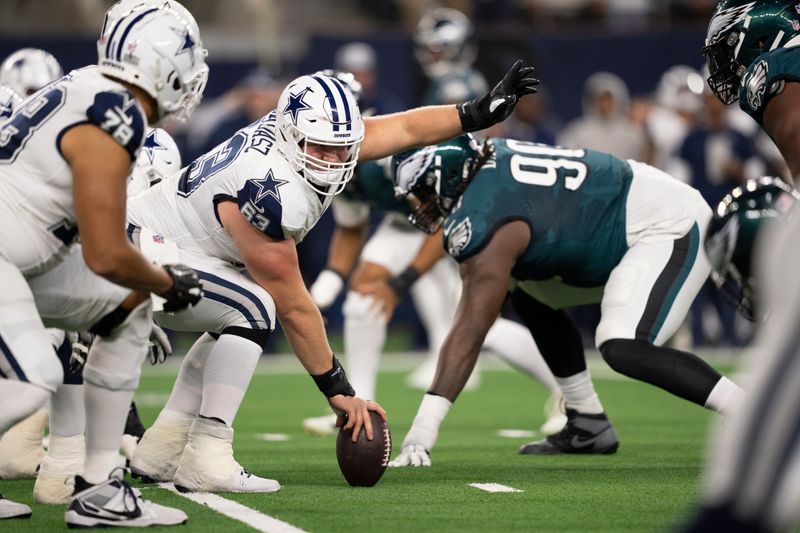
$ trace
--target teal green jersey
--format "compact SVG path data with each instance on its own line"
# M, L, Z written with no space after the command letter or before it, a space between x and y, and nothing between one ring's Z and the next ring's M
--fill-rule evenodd
M381 162L370 161L357 164L354 178L349 182L342 194L345 199L366 203L372 212L397 212L407 215L411 212L407 200L395 198L393 183L391 177L387 175L387 167Z
M800 46L773 50L762 55L752 63L743 77L739 95L739 103L741 108L763 126L763 114L767 104L774 96L782 92L786 81L800 82Z
M458 67L443 75L431 78L422 101L422 105L435 105L457 103L479 97L488 92L488 86L483 76L476 70L470 67Z
M499 227L511 221L521 220L527 223L531 231L530 243L511 273L517 280L545 280L558 276L567 284L579 287L593 287L603 285L626 251L626 200L632 178L632 170L628 163L608 154L589 150L575 150L512 140L492 139L496 149L495 156L481 168L468 186L459 203L444 223L445 249L460 262L479 252L486 245Z

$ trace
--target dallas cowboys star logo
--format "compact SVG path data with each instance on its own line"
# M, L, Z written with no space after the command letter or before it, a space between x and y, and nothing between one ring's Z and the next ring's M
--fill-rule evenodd
M283 111L283 114L290 114L293 124L297 126L297 120L299 112L307 109L311 109L310 105L303 101L303 97L311 89L307 87L297 94L289 93L289 101Z
M267 196L273 196L280 204L281 200L279 187L289 182L288 181L275 178L271 169L270 169L264 178L256 180L255 179L251 180L258 189L258 192L255 201L257 203Z
M194 50L196 43L187 29L180 29L172 28L181 38L179 46L175 53L176 57L182 54L188 52L193 67L195 61Z
M155 151L158 150L162 150L167 151L167 147L159 143L156 135L156 131L154 130L148 133L145 140L143 144L143 148L147 154L150 164L153 165L156 156Z

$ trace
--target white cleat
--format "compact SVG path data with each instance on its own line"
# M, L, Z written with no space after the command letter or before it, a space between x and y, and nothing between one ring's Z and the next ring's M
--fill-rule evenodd
M157 481L166 482L173 481L176 469L187 442L190 428L195 417L190 415L164 410L159 416L153 425L145 433L140 442L136 445L130 464L131 476L146 482L153 482Z
M32 513L31 509L29 506L9 500L0 493L0 519L14 519L29 518Z
M42 440L44 429L48 422L48 414L47 410L42 409L29 416L12 427L0 439L0 479L10 480L15 479L35 479L36 471L43 458L45 453L42 447Z
M70 437L63 437L51 436L48 451L43 460L34 487L33 494L36 502L42 504L65 504L69 502L74 492L74 477L83 471L85 458L85 440L83 434Z
M303 420L303 429L309 434L319 436L335 435L339 429L335 426L338 417L334 414L307 418Z
M184 512L178 509L162 506L142 498L139 490L131 487L124 481L113 477L97 485L89 485L79 476L75 479L76 494L72 497L65 515L65 520L69 528L169 526L183 524L189 519Z
M408 375L406 382L406 386L413 389L424 391L429 390L434 378L438 361L437 357L429 357ZM476 365L464 387L463 391L472 391L477 389L480 385L481 380L478 365Z
M197 417L190 432L188 443L178 464L174 480L176 489L182 492L218 492L267 493L280 491L280 484L275 480L259 477L251 474L235 461L232 447L233 429L220 422Z
M567 420L564 399L560 392L553 392L544 405L544 413L547 418L540 428L539 431L545 435L549 435L554 434L560 431L565 427Z

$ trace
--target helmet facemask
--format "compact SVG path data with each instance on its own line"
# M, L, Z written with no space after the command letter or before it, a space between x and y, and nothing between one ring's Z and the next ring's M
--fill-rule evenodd
M297 173L303 177L305 182L315 193L325 196L332 196L341 192L352 177L357 164L360 147L364 137L364 125L358 105L353 95L342 82L335 78L317 73L311 76L301 76L289 84L279 98L276 119L277 142L276 146Z
M703 48L703 53L706 57L710 75L707 80L711 91L727 106L737 100L741 79L745 72L747 67L741 64L736 58L740 41L745 37L743 32L733 32L726 37L708 45Z

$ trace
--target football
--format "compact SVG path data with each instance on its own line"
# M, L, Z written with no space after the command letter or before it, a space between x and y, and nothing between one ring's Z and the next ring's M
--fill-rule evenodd
M337 438L336 451L339 467L344 477L351 486L367 487L374 486L382 476L388 464L391 454L391 434L388 425L377 413L370 411L370 414L374 437L372 441L367 440L365 428L361 429L356 442L352 442L352 429L346 431L340 428Z

